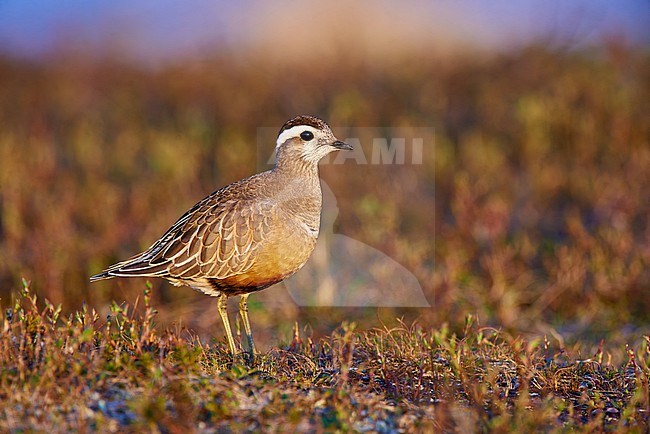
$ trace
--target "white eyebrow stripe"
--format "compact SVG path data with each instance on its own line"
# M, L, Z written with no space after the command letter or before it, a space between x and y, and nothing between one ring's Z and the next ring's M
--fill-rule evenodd
M291 138L295 137L304 131L310 131L316 136L319 130L313 127L306 125L297 125L295 126L283 131L278 137L276 144L276 150L281 145Z

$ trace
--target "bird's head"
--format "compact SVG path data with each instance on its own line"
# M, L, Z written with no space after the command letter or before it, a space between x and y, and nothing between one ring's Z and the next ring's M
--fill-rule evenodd
M279 164L283 158L299 158L308 163L316 165L319 160L331 152L338 150L353 150L352 146L337 139L332 132L329 126L322 120L314 116L300 115L286 122L279 132L276 144L277 160Z

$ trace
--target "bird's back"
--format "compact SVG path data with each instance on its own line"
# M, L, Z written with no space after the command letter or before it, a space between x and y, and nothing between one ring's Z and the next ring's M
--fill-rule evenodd
M322 198L317 173L297 176L272 169L231 184L215 192L198 203L178 220L160 239L144 252L110 267L104 272L92 277L92 281L112 277L163 277L175 284L186 284L209 295L246 293L265 288L291 275L304 264L313 250L318 233Z

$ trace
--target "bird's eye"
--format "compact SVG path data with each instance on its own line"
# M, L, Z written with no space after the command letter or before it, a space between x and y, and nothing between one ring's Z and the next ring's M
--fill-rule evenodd
M301 139L305 141L309 141L313 139L314 137L313 133L309 131L303 131L300 135Z

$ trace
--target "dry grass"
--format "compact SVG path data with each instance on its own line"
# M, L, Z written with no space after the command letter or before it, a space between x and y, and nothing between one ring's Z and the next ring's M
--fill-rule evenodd
M601 429L643 431L648 429L648 341L650 318L650 268L648 191L650 183L649 55L614 44L595 51L553 52L537 46L492 59L458 59L441 64L434 60L409 59L386 66L357 63L351 55L337 63L313 61L290 68L218 58L148 72L113 61L94 63L70 57L37 65L0 58L0 301L5 317L0 349L2 430L145 429L177 432L193 420L207 428L330 430L416 431L427 427L482 431ZM382 138L387 128L435 127L435 150L426 148L421 166L323 166L322 175L335 193L340 212L335 228L399 261L417 277L433 309L297 307L280 285L251 298L252 323L263 356L249 367L241 360L232 365L222 345L209 339L222 334L214 304L186 289L154 281L146 303L127 310L121 300L133 300L144 282L136 280L102 282L90 288L87 276L150 245L185 209L216 188L256 171L272 146L256 148L257 127L278 125L300 112L322 115L344 137L347 127L368 127ZM287 343L296 322L303 328ZM154 328L150 304L159 310Z
M446 326L434 331L414 325L358 331L353 323L345 323L326 338L316 341L296 330L291 342L259 356L255 361L232 360L224 343L203 343L185 329L158 331L153 322L156 312L150 304L150 288L144 291L142 314L134 314L135 309L114 304L108 318L100 318L94 310L85 308L61 319L59 307L39 303L26 284L20 295L5 313L0 341L0 416L1 429L16 432L31 430L54 432L91 429L106 432L128 429L166 432L231 430L236 431L329 431L416 432L424 429L504 432L584 430L647 430L649 421L648 380L650 361L650 337L634 347L613 350L626 353L627 361L619 366L609 363L601 348L592 358L580 359L572 349L560 348L540 339L530 341L487 327L480 327L469 316L463 334L452 334Z

